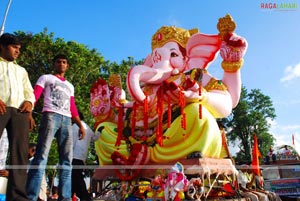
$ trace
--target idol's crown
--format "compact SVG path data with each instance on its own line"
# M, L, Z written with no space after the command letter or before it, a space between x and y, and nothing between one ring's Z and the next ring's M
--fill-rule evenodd
M161 47L164 45L168 42L172 42L171 41L179 43L181 46L185 48L189 38L194 34L199 32L197 28L191 30L187 30L182 28L180 28L173 26L162 26L152 37L152 50L155 50L153 49Z

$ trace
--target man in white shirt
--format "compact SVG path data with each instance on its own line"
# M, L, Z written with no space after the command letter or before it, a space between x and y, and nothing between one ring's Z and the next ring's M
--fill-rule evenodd
M237 176L239 186L240 188L240 194L243 196L248 198L252 201L259 201L258 196L253 193L252 190L248 189L248 185L250 182L250 175L248 173L249 167L250 169L249 165L244 164L239 167L238 178Z
M289 149L287 145L286 146L285 144L284 149L282 153L284 157L289 157L287 156L291 155L291 151Z
M100 133L98 132L95 134L89 126L84 122L84 118L83 114L79 111L78 113L86 133L85 138L80 140L78 137L78 133L79 127L75 124L74 123L72 127L73 133L73 154L72 167L73 165L72 174L72 194L76 193L76 195L81 199L79 200L83 200L87 201L92 200L87 190L87 188L84 179L84 169L81 167L85 165L85 164L88 152L88 149L90 145L90 142L92 142L96 141L99 137Z

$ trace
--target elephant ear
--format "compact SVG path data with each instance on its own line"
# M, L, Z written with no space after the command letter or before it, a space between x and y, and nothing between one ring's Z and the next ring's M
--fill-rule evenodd
M187 63L187 67L186 70L188 70L196 68L207 68L212 61L214 61L220 48L222 42L219 36L220 35L209 35L198 33L190 37L189 42L188 40L186 48L187 51L187 55L189 59Z
M151 67L153 66L152 59L151 58L151 54L147 55L147 56L144 62L144 65Z

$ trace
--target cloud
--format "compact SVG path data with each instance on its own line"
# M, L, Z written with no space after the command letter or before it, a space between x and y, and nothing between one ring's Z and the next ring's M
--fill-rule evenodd
M278 146L286 144L290 145L292 142L292 134L286 135L288 134L277 134L276 136L275 134L276 142L276 146Z
M298 78L300 79L300 63L299 63L294 66L287 66L284 71L284 76L280 79L280 83L281 81L282 83L290 81Z
M300 104L300 100L298 99L290 99L286 100L275 101L273 102L279 105L284 106L286 107L287 106L297 105Z
M288 125L283 127L282 126L282 130L289 130L287 131L292 130L299 130L300 129L300 125Z
M268 120L268 122L270 125L270 131L274 134L280 135L279 133L284 133L282 134L281 135L286 135L284 134L291 133L298 132L298 131L300 128L300 124L284 125L279 125L276 120Z
M266 119L268 124L272 127L276 127L277 125L277 124L276 120L269 118Z
M181 23L176 19L172 17L174 16L169 16L168 20L167 20L169 25L172 26L181 27Z
M300 127L300 124L288 125L282 125L278 124L274 119L273 121L269 120L268 123L270 123L271 126L270 131L273 136L276 140L275 144L278 145L288 144L291 145L292 141L292 137L293 133L295 137L295 141L298 140L296 141L300 140L300 135L299 131Z

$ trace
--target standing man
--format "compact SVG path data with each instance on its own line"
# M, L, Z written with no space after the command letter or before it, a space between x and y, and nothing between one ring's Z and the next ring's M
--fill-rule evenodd
M85 131L79 117L75 103L74 94L74 86L65 79L65 74L69 67L68 61L66 55L59 54L53 58L54 69L54 74L50 74L42 75L38 80L34 88L34 94L37 101L43 92L44 98L42 116L39 131L36 154L31 164L32 164L28 173L27 190L28 196L30 200L35 201L37 200L41 183L45 170L47 164L49 151L54 137L56 138L58 146L59 160L59 200L71 200L71 178L73 150L72 120L79 126L79 138L83 139L85 135Z
M26 173L28 159L27 159L29 136L29 130L33 128L33 124L34 122L30 115L35 99L32 86L29 79L27 71L16 63L16 60L20 54L21 44L20 40L15 35L7 33L0 36L0 138L2 134L5 127L6 128L9 141L9 149L10 153L9 158L9 166L10 164L8 180L6 199L12 201L16 200L21 201L27 201L26 189L27 171Z
M89 194L87 190L86 184L84 178L84 171L83 166L85 165L88 152L88 150L91 141L93 142L97 140L99 137L100 133L98 132L95 134L89 126L84 122L84 118L83 114L79 111L79 117L80 115L81 122L85 130L86 134L85 138L81 140L78 137L78 133L79 127L75 124L73 124L73 159L72 163L73 167L72 172L72 194L76 193L76 197L77 196L82 200L87 201L91 201L92 199Z

